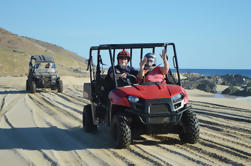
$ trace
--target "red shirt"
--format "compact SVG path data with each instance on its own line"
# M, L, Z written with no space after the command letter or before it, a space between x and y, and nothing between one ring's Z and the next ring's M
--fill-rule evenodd
M166 83L165 78L160 69L160 66L157 66L156 68L151 71L151 72L147 74L144 80L146 81L144 82L157 82ZM144 70L144 74L146 74L148 71L149 70Z

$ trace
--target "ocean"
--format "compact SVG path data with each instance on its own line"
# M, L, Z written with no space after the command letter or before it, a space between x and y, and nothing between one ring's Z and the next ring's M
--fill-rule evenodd
M179 69L180 73L189 73L187 72L194 73L198 73L202 74L206 76L221 75L231 74L235 75L237 74L251 78L251 69ZM171 70L175 72L174 68L173 70L172 68Z

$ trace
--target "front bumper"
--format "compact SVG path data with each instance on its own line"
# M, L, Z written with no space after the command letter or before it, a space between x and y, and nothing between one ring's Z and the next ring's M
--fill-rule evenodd
M40 76L42 77L37 77L37 83L38 87L43 88L49 88L55 86L56 86L57 82L57 78L55 77L56 78L52 77L44 77Z
M181 118L183 112L187 111L192 107L190 106L184 105L184 100L180 100L175 102L175 103L169 98L165 99L142 99L137 103L130 103L131 105L131 110L127 110L129 111L133 114L137 115L141 122L142 123L148 125L169 124L174 124L174 125L178 124Z

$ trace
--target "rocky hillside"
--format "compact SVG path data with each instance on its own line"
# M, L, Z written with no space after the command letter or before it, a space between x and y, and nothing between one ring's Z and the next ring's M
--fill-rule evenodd
M0 28L0 76L22 76L28 73L28 66L29 60L31 55L45 54L48 55L53 56L57 64L60 75L67 75L82 76L87 74L86 69L87 64L85 59L79 56L75 53L67 50L59 46L45 42L30 38L17 35Z

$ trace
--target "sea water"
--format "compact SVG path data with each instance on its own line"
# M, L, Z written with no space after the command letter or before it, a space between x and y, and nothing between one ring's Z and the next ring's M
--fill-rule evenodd
M251 78L251 69L179 69L179 72L182 73L197 73L202 74L206 76L220 75L218 76L220 76L228 74L236 75L236 74L244 76ZM175 72L175 69L170 69L174 72Z

